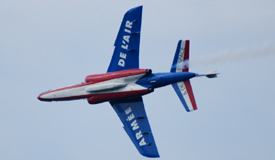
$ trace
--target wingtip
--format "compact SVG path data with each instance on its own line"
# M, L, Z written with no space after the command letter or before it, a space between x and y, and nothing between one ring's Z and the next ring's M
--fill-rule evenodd
M131 11L140 9L141 11L143 8L142 4L141 6L139 6L132 8L129 10L128 11L128 12L132 12Z
M150 158L160 158L159 154L157 153L155 154L141 154L144 156Z

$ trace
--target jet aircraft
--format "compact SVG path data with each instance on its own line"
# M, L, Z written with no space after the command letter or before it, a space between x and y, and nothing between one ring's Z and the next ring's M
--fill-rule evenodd
M42 101L60 101L82 99L87 99L89 104L96 104L104 102L109 102L119 117L124 126L124 129L137 149L143 156L150 157L159 157L159 155L153 135L148 120L145 110L142 96L151 93L156 89L171 84L179 98L185 109L189 112L197 109L196 103L189 79L200 76L205 76L209 78L213 78L216 77L217 73L213 72L206 74L200 74L189 72L189 40L180 40L178 43L170 72L166 73L152 73L152 69L139 69L139 54L140 38L142 14L142 6L141 6L128 10L124 16L116 39L114 45L115 47L111 61L108 68L107 73L93 75L89 75L85 78L85 82L80 84L70 86L44 92L39 95L38 99Z

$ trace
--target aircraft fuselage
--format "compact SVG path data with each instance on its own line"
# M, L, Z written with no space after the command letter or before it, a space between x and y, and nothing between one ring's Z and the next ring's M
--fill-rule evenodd
M107 101L111 101L141 96L152 92L156 88L162 87L167 85L181 81L185 81L196 76L196 73L186 72L179 72L159 73L153 74L151 70L147 69L132 69L126 70L106 73L104 74L90 75L85 78L85 82L83 83L57 89L48 91L43 93L38 96L38 99L42 101L59 101L81 99L87 99L90 104L95 104Z

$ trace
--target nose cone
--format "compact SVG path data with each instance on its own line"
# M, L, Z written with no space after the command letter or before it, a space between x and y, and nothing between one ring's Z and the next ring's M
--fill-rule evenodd
M37 98L41 101L45 101L50 102L53 100L48 99L46 95L45 94L47 93L42 93L44 94L40 94Z

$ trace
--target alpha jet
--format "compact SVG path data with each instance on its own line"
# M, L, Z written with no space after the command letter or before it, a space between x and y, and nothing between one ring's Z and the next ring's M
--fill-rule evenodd
M143 101L141 96L151 93L157 88L163 87L171 84L183 105L185 109L189 112L197 109L195 100L191 85L189 80L194 77L203 76L210 78L216 77L216 72L200 75L196 73L189 72L189 40L180 40L178 43L171 69L169 73L152 73L152 69L139 69L139 52L142 10L142 6L139 6L128 11L124 16L114 45L115 47L113 55L107 71L107 73L86 76L84 83L79 84L48 91L43 93L38 96L38 99L42 101L60 101L80 99L87 99L89 104L96 104L104 102L109 102L119 117L124 126L124 129L134 144L137 149L143 156L150 157L159 157L159 155L149 123L146 114Z

